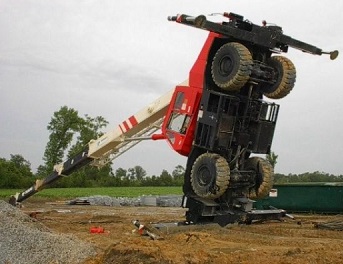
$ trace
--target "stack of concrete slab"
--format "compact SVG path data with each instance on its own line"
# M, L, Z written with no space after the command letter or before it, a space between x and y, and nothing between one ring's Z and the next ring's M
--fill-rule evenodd
M170 195L166 196L159 196L157 200L158 200L157 205L163 207L180 207L182 203L182 196L180 195Z
M142 196L140 197L142 205L147 206L157 206L157 196Z
M68 204L73 205L92 205L111 206L137 206L141 205L140 197L136 198L118 197L102 196L98 195L99 196L81 197L77 198L68 202Z
M68 204L73 205L89 205L112 206L151 206L172 207L180 207L182 200L182 196L178 195L153 196L142 196L133 198L125 197L118 197L102 196L98 195L96 196L84 197L80 197L70 201L68 201Z

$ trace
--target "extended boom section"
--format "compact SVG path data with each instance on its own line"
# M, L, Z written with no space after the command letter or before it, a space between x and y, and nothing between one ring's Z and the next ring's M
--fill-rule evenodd
M37 179L34 185L22 192L16 194L10 198L10 204L15 205L23 201L43 189L47 186L64 176L68 176L78 169L87 165L88 164L101 167L122 154L143 140L152 139L162 139L163 137L154 136L153 133L160 129L174 90L171 90L120 124L116 128L97 139L91 140L84 150L75 156L61 163L54 166L54 170L50 175L43 179Z
M97 166L101 166L119 156L138 143L142 140L149 139L156 139L151 137L153 133L160 129L166 112L173 94L173 90L171 90L156 100L140 111L123 122L110 132L105 134L96 140L91 140L89 144L89 149L88 156L93 159L93 164Z

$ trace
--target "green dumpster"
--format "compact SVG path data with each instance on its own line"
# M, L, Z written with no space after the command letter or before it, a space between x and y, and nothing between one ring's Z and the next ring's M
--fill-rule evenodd
M325 213L343 213L343 182L332 182L330 183L298 183L278 184L274 185L267 197L259 200L254 203L254 207L257 209L268 209L272 207L285 210L289 212L302 212Z

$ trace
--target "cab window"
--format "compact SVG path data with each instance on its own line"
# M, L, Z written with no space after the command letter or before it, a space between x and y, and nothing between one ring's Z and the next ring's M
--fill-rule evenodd
M185 134L187 130L189 124L190 118L190 116L183 114L176 113L174 112L171 117L168 125L168 129L183 134Z

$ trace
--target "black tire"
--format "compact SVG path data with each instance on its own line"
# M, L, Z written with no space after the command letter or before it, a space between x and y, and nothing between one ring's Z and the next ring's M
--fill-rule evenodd
M258 157L252 157L247 160L245 165L245 169L250 170L252 170L256 172L256 185L250 188L249 191L249 198L252 199L260 199L268 195L273 185L274 177L274 171L272 165L266 160L262 158Z
M276 70L276 82L272 85L263 87L262 90L265 96L272 99L280 99L288 95L293 88L296 80L296 70L294 65L288 58L281 56L273 56L268 60L267 64L272 67Z
M192 169L190 178L192 188L195 194L203 198L212 199L218 198L224 194L228 187L230 178L230 170L228 162L224 158L217 154L211 153L204 153L197 158L194 163Z
M251 53L245 46L239 43L234 42L230 42L225 44L219 48L214 57L212 63L211 70L212 78L215 84L220 88L227 91L238 91L245 85L248 80L250 76L253 62Z

